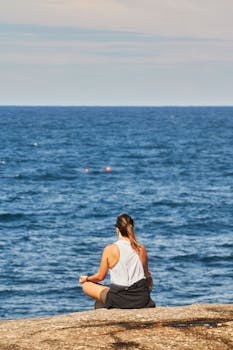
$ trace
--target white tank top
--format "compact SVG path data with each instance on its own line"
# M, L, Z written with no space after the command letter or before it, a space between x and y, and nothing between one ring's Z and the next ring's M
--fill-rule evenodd
M130 242L126 240L119 240L113 244L115 244L119 247L120 253L119 261L117 263L110 271L110 279L112 284L115 284L128 287L145 277L143 266L138 254L131 246Z

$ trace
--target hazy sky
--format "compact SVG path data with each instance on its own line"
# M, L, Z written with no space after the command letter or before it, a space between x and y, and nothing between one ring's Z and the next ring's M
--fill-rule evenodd
M19 0L0 0L0 105L171 105L233 105L233 0Z

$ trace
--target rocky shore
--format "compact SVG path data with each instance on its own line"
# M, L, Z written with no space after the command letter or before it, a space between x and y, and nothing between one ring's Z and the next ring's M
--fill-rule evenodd
M154 349L207 350L233 350L233 304L195 304L190 306L174 307L158 307L154 309L126 310L111 310L101 309L74 313L66 315L42 318L0 321L0 350L59 350L94 349Z

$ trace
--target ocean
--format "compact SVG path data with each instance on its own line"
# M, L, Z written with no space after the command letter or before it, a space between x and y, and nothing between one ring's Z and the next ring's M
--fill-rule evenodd
M14 319L62 314L93 309L93 301L84 295L78 281L79 275L97 273L103 248L117 239L114 224L117 216L124 211L134 217L137 239L147 247L150 268L154 282L152 297L158 306L173 306L197 303L232 303L233 297L233 107L0 107L0 319Z

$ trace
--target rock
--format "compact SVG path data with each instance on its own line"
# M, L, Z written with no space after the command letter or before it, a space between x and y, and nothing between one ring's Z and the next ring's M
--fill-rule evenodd
M101 309L58 316L43 318L0 321L0 350L59 350L94 349L154 349L159 350L164 349L199 350L228 350L233 349L233 304L220 305L216 304L195 304L190 306L174 307L158 307L154 309L124 310L115 309L111 310Z

